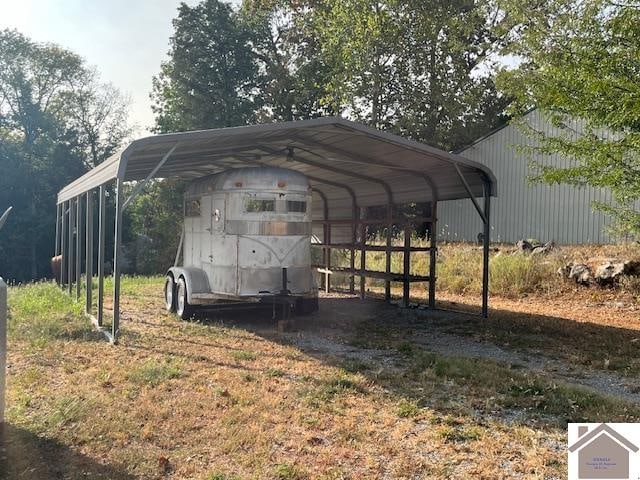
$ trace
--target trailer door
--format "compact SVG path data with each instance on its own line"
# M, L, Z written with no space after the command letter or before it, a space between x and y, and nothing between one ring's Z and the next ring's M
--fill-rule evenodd
M212 233L212 196L203 196L201 199L201 228L199 236L198 234L199 242L199 255L203 270L206 268L206 264L211 263L211 247L212 241L211 237Z
M201 267L207 276L212 293L225 294L231 295L236 293L236 282L237 270L236 261L237 253L236 236L229 236L225 234L225 223L226 213L225 209L226 199L226 194L215 193L211 196L204 197L202 202L206 200L207 218L206 222L208 226L202 234Z

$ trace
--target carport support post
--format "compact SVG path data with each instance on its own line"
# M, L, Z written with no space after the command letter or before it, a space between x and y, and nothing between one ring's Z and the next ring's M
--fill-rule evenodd
M482 316L486 319L488 316L488 303L489 281L489 255L490 233L490 208L491 186L491 182L485 181L483 192L484 198L484 217L483 244L483 266L482 289Z
M5 402L6 376L7 337L7 286L0 276L0 433L4 426Z
M412 228L411 224L407 223L404 229L404 237L403 280L403 307L408 308L410 301L410 284L409 280L410 268L410 260L411 238L411 234Z
M361 272L360 277L360 298L365 300L365 281L366 279L364 273L366 269L366 225L364 222L360 221L359 225L360 229L360 245L361 249L360 268ZM361 206L359 217L361 221L363 216L364 211Z
M76 224L76 300L80 299L81 290L82 256L83 225L82 210L82 199L79 195L76 200L77 205L76 210L77 219Z
M58 256L60 253L60 222L61 218L60 211L60 204L56 205L56 217L55 240L55 249L54 256Z
M388 204L387 209L387 227L386 238L385 261L385 271L388 276L391 272L391 257L392 235L392 229L393 225L392 221L393 217L393 206L390 204ZM391 298L391 284L390 280L386 279L385 282L385 301L389 301Z
M74 254L74 233L75 213L75 209L74 207L75 203L74 199L70 199L68 203L69 204L68 221L68 249L67 274L68 292L71 296L73 289L74 261L73 262Z
M116 184L116 197L114 245L113 280L114 291L113 296L113 313L112 334L113 342L117 344L117 338L119 331L120 309L120 274L122 258L122 239L123 217L122 210L124 193L123 188L123 180L117 177Z
M86 301L85 312L90 315L92 314L92 292L93 270L93 191L90 190L86 194L86 219L85 223L86 235L86 267Z
M430 308L435 309L436 301L436 277L437 273L436 269L437 255L437 201L432 199L431 210L431 222L429 227L430 241L430 253L429 276L429 291L428 304Z
M358 208L354 201L354 205L352 207L352 222L351 226L352 234L352 244L350 250L350 268L352 272L350 279L349 291L352 295L355 291L355 276L353 273L355 269L355 245L357 242L357 232Z
M106 205L105 186L101 185L99 188L99 221L98 246L98 256L97 265L98 287L97 310L97 323L100 328L103 324L104 306L104 268L105 246L105 217Z
M60 284L62 287L65 283L66 263L68 255L66 251L66 244L65 240L67 236L66 233L66 219L67 215L66 210L66 202L62 202L61 205L62 216L61 221L61 254L62 256L60 266Z
M322 275L321 282L321 288L327 292L328 292L328 272L328 265L327 260L330 254L328 246L329 242L329 235L328 230L329 226L328 221L329 218L327 201L323 197L323 217L324 221L323 226L323 237L322 241L324 245L322 249L322 263L326 272Z
M331 275L329 274L331 267L331 257L332 251L331 247L326 247L325 266L325 293L329 294L331 285ZM325 245L331 245L331 224L326 224L326 234Z

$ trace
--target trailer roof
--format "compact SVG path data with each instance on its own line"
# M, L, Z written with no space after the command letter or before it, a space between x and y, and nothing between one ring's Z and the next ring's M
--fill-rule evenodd
M149 178L196 178L234 168L264 166L277 166L299 171L308 177L313 188L339 210L343 207L349 211L354 194L360 206L384 205L391 201L399 203L468 198L467 186L475 197L482 197L484 184L488 182L491 186L491 195L496 195L496 180L490 169L481 164L403 137L376 130L338 117L323 117L316 119L187 132L156 135L133 141L125 148L62 189L58 194L58 203L66 201L117 178L124 181L134 181ZM173 149L164 163L160 161Z

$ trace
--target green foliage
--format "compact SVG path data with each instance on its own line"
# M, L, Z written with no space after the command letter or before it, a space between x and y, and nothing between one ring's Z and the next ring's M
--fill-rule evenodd
M10 287L8 295L9 314L8 327L9 340L27 342L36 350L43 348L56 340L95 340L100 336L82 314L83 306L81 302L75 302L61 289L54 282L42 282L15 287Z
M415 402L406 400L402 400L399 405L397 411L398 416L402 418L413 418L418 416L420 412L420 408Z
M214 472L215 473L211 473L206 477L207 479L208 480L242 480L239 476L222 473Z
M130 254L131 268L137 273L143 274L164 273L172 266L178 246L183 222L183 201L184 181L168 179L151 182L145 187L145 191L137 196L125 212L125 231L124 240L127 245L127 250Z
M482 435L482 430L478 427L470 427L464 428L461 426L445 426L440 429L438 433L440 437L444 439L448 442L461 443L478 440Z
M281 0L244 0L237 12L220 0L203 0L194 6L181 5L174 26L169 57L154 80L152 97L158 132L214 128L258 122L303 119L328 114L343 114L372 125L446 148L460 147L498 124L505 103L496 93L486 61L492 45L494 31L502 24L495 20L493 3L486 1L469 7L468 2L410 2L358 0L319 2L312 1L288 2ZM156 255L165 261L172 258L180 221L176 221L180 210L163 200L177 201L177 190L170 192L173 184L165 183L139 198L130 231L148 236L152 245L142 271L161 271L165 264L151 260Z
M264 72L259 79L259 93L262 103L257 115L258 121L284 120L288 121L338 113L325 99L328 93L327 88L330 81L331 69L321 54L321 44L312 27L310 11L311 2L290 2L282 0L243 0L239 14L239 19L251 33L251 41L253 57L260 72Z
M250 122L258 103L253 94L256 85L257 68L252 56L250 45L250 34L237 19L237 15L227 3L216 0L204 0L192 8L185 3L180 4L178 17L173 21L174 33L170 41L169 59L162 64L160 74L153 79L153 108L156 115L156 132L170 132L242 125Z
M437 269L437 287L456 294L475 294L481 291L482 265L482 257L472 250L458 249L443 252L438 260Z
M562 264L562 260L555 258L548 258L532 255L515 254L498 256L491 259L490 267L490 293L510 298L521 298L522 294L546 291L558 282L556 272Z
M49 411L41 413L40 421L42 430L58 430L70 424L80 422L90 409L91 405L86 400L73 395L68 396L64 396L55 400Z
M239 361L252 361L256 359L256 355L254 352L243 350L236 350L231 353L232 358Z
M563 287L561 281L556 274L558 268L563 265L563 259L558 255L554 254L543 256L505 253L490 256L490 294L511 298L520 298L524 294L546 292ZM461 245L453 247L441 247L437 259L437 289L451 293L467 295L480 295L482 286L482 253L480 249L470 246ZM413 255L411 265L411 274L426 275L429 271L429 255ZM384 252L372 252L367 255L367 267L373 270L384 271L386 259ZM401 272L403 267L401 255L392 256L392 271ZM415 237L412 241L413 246L425 246L429 242ZM371 240L371 244L383 244L382 238ZM368 280L371 285L382 285L382 281ZM340 260L336 258L332 265L341 265Z
M495 41L495 32L501 25L492 2L439 1L349 0L333 0L316 4L310 14L312 27L322 46L322 59L332 69L326 101L339 111L349 111L352 116L373 126L409 136L443 148L456 148L469 143L482 133L499 124L505 103L496 93L487 60Z
M556 130L553 134L544 133L529 125L524 129L537 141L532 150L538 153L558 153L572 160L563 166L551 165L539 161L534 164L535 172L534 179L548 183L566 183L574 185L588 185L610 189L615 200L613 205L596 204L595 206L613 215L621 232L640 234L640 213L637 202L640 198L640 44L640 6L635 2L613 3L607 0L590 0L582 2L561 1L545 2L534 6L529 2L515 0L507 3L506 12L519 24L518 33L510 40L506 52L520 59L519 67L502 71L498 79L501 89L514 98L513 113L521 114L531 107L537 107L549 117Z
M309 478L307 474L300 468L295 465L291 464L279 464L275 467L272 478L279 480L304 480Z
M96 73L87 67L79 56L52 44L36 43L14 30L1 30L0 35L0 167L3 173L0 179L0 206L12 205L14 210L2 231L2 241L0 245L0 269L5 278L21 280L41 278L49 274L49 260L53 253L55 225L54 207L56 194L61 188L115 151L129 131L126 122L126 102L115 88L100 83Z
M180 365L174 358L168 358L161 360L150 359L139 365L133 367L127 374L127 379L137 384L148 385L155 387L168 380L178 378L182 375L182 370Z

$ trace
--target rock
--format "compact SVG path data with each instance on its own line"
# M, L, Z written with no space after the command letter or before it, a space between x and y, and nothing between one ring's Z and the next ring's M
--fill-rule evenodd
M624 264L624 273L625 275L636 276L640 276L640 261L625 261Z
M533 247L532 252L531 250L532 255L538 255L543 254L541 255L547 254L552 251L555 247L555 242L551 241L541 246L537 246Z
M590 269L587 265L580 263L572 263L568 276L569 279L573 279L577 283L583 285L587 285L591 282L592 278L592 273Z
M522 239L517 242L516 241L516 246L517 250L524 253L533 250L533 245L528 241L524 239Z
M572 268L574 264L574 262L570 262L561 267L559 267L556 273L561 276L567 278L569 278L570 273Z
M612 262L606 262L596 267L595 278L596 282L601 285L611 285L617 281L618 281L620 276L624 274L625 270L625 263L619 262L614 263Z

